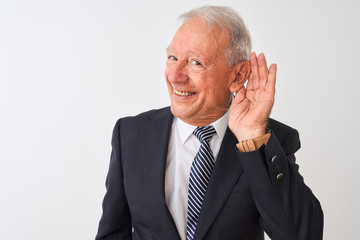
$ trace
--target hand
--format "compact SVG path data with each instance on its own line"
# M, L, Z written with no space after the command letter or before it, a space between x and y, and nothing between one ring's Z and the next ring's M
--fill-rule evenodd
M229 127L237 138L239 142L242 141L255 138L265 134L266 125L274 102L275 87L277 67L276 64L272 64L268 69L265 57L262 53L257 57L254 51L250 56L250 61L251 71L246 88L244 85L237 91L230 108L229 123Z

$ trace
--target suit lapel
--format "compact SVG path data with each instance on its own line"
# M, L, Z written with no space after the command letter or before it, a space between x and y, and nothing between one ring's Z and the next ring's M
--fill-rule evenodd
M165 190L164 186L166 161L168 149L168 145L173 116L168 108L155 115L149 114L150 121L146 121L142 128L141 142L149 143L140 147L142 158L146 159L143 163L145 179L145 183L148 194L147 200L153 208L147 209L149 218L158 219L158 221L153 221L154 232L159 233L161 239L181 240L180 239L176 226L165 201ZM215 219L239 178L243 170L237 158L235 150L237 139L228 128L227 128L216 162L207 190L200 215L194 239L202 239Z
M204 200L201 210L195 234L194 239L202 239L218 214L240 176L243 170L237 158L235 150L237 139L229 129L227 129L213 170Z
M173 116L168 108L155 115L149 114L150 121L146 122L145 126L143 126L143 132L141 142L148 143L142 146L141 145L142 154L142 158L146 159L143 164L144 168L145 182L147 194L147 200L152 209L146 209L149 213L149 217L153 219L152 223L155 231L160 234L161 239L180 239L175 224L165 201L165 189L164 185L166 161L167 158L168 146L170 131L173 119Z

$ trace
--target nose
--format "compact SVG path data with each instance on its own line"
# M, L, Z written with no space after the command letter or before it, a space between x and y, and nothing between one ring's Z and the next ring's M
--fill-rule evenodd
M187 81L188 79L188 75L186 70L185 67L180 64L174 64L170 66L167 66L166 69L166 73L168 80L172 83L183 83Z

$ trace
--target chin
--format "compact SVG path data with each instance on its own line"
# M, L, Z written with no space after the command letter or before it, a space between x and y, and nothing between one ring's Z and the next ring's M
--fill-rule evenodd
M178 118L182 119L183 120L184 120L190 117L191 116L191 112L192 112L190 107L182 106L184 107L177 106L173 106L175 105L171 104L171 110L172 114Z

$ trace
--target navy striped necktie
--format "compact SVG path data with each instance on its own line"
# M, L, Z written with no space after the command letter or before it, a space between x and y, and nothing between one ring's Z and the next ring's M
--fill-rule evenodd
M194 236L201 208L208 184L214 165L214 157L209 145L209 141L212 137L216 131L213 126L207 126L203 127L199 127L194 131L194 135L198 138L201 144L198 152L194 159L191 167L189 181L188 198L187 221L187 240L192 240Z

